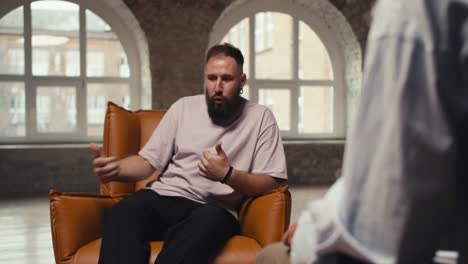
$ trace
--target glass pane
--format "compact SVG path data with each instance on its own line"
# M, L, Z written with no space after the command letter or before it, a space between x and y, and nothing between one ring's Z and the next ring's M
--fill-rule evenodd
M299 133L333 133L333 87L303 86L300 89L300 96L298 101L299 105L299 120L298 129Z
M111 101L123 107L128 109L130 104L130 90L128 84L114 84L116 83L108 84L96 83L92 83L87 85L87 113L88 127L87 125L88 136L102 136L103 132L103 126L105 114L106 106L107 102Z
M116 34L112 30L110 26L103 20L91 11L86 10L87 31L87 76L94 77L130 77L130 70L127 56Z
M333 79L333 73L328 53L322 42L311 28L306 24L301 21L299 24L299 79L312 79L329 80Z
M37 132L72 132L76 130L77 115L76 104L76 91L75 87L60 86L39 86L37 89L36 105L37 119Z
M15 82L0 82L0 136L4 137L11 136L25 136L25 91L23 83Z
M4 16L0 19L0 74L24 74L24 50L23 27L23 7L19 7Z
M237 24L231 28L227 34L222 38L221 44L226 42L231 44L235 46L240 49L244 57L244 63L243 67L244 73L246 73L248 78L249 72L249 56L250 58L249 49L249 19L245 18Z
M37 1L31 3L32 35L32 71L34 75L46 76L47 75L72 76L79 76L80 67L79 60L79 5L64 1Z
M250 90L248 85L246 85L248 84L244 85L243 90L243 92L241 96L244 97L244 98L249 100L250 98Z
M257 13L255 17L255 56L256 61L255 66L256 79L292 79L292 18L290 15L279 13L264 12L262 13Z
M290 130L290 109L291 111L290 102L290 91L287 89L259 89L259 103L266 106L271 109L274 115L279 126L280 130Z

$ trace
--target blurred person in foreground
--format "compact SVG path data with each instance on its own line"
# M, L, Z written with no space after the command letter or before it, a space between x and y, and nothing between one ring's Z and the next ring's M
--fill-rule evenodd
M368 38L362 94L356 118L348 136L342 177L333 185L322 200L310 203L297 222L293 223L285 234L283 242L272 245L261 252L257 258L257 263L429 263L441 259L435 256L439 249L449 249L454 251L449 263L467 263L468 205L468 139L468 0L379 0L374 6L372 23Z

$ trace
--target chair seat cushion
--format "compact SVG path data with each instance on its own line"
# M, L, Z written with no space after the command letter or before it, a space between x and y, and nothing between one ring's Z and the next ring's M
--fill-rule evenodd
M213 264L255 263L255 259L256 255L261 249L260 245L253 239L243 236L233 236L227 243L221 252L214 261ZM72 263L77 264L93 264L98 262L99 251L101 243L101 239L99 238L81 247L73 257ZM163 241L153 241L151 244L151 257L149 263L153 264L163 245Z

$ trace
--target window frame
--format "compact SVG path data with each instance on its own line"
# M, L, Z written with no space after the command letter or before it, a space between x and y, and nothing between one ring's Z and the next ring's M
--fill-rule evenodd
M259 89L265 88L272 89L289 89L290 93L290 104L291 108L290 119L290 131L280 131L284 140L334 139L341 139L345 138L346 131L346 91L344 79L344 57L337 43L338 41L328 29L324 22L300 11L291 6L279 6L266 8L262 6L252 6L248 9L241 9L234 11L228 16L223 17L223 20L212 33L210 41L210 46L221 42L225 35L228 34L230 29L245 18L248 18L249 28L249 60L244 62L249 64L249 72L246 72L247 78L246 86L249 85L249 96L251 101L258 102L259 93ZM293 32L292 41L293 45L292 56L292 71L293 75L291 79L256 79L255 72L255 54L257 53L255 45L255 15L260 12L275 12L289 15L292 19ZM333 88L333 133L298 133L299 119L299 104L298 100L301 86L328 86ZM303 80L299 78L299 42L301 41L299 33L299 22L302 22L313 30L322 42L328 54L333 73L333 80Z
M128 84L130 93L130 109L137 109L141 107L141 60L137 45L131 34L127 25L103 3L94 1L80 0L62 0L79 6L79 50L80 72L79 76L48 76L32 75L32 42L31 5L36 0L3 0L0 10L0 19L18 7L23 7L24 65L24 74L0 74L0 82L19 82L24 84L25 102L25 136L0 136L0 144L56 143L80 143L93 141L97 142L102 141L102 137L92 136L87 136L87 84L96 83L119 84L124 83ZM89 10L109 24L120 42L128 60L130 74L129 77L87 77L87 61L86 10ZM77 122L76 131L68 133L40 133L37 128L36 101L36 90L39 85L49 86L60 85L76 87L76 104Z

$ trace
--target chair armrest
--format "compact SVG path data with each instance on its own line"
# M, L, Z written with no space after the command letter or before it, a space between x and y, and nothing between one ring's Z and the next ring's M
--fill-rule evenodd
M250 198L244 202L239 214L239 218L241 225L241 234L254 239L263 247L273 242L280 241L283 234L289 225L291 209L291 195L288 189L288 186L283 186L270 192L257 197Z
M88 243L100 237L102 232L106 211L121 198L112 198L108 196L104 196L91 194L58 192L54 190L50 190L49 194L50 202L50 213L52 236L56 263L68 263L79 248Z

